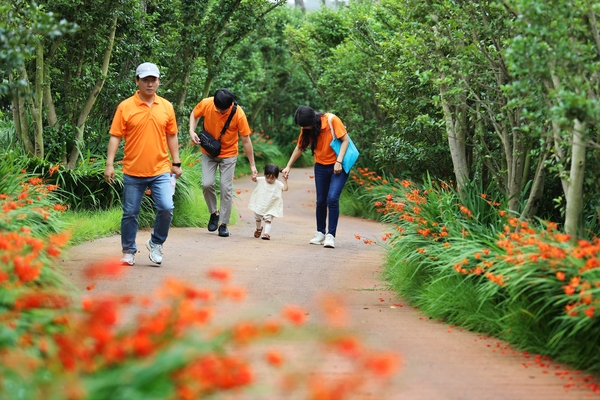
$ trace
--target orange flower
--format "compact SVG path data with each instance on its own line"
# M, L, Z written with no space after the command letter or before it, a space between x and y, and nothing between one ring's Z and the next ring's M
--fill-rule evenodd
M257 328L254 323L248 322L242 322L234 326L232 332L234 340L239 343L247 343L251 340L258 336L259 332Z
M117 276L123 274L126 268L126 266L122 264L117 260L110 260L89 265L85 270L84 273L87 278L92 279L103 276Z
M207 275L210 278L222 281L227 281L230 279L231 275L229 270L223 269L216 269L216 268L208 271Z
M281 329L281 325L280 324L277 320L273 319L269 319L265 321L264 322L262 328L265 333L270 334L274 334L278 333Z
M22 310L38 308L47 308L56 309L63 308L70 303L66 296L54 293L45 293L31 292L17 299L15 303L15 310Z
M565 273L560 271L556 273L556 276L559 281L564 281L565 277Z
M363 351L362 345L359 339L353 336L343 336L335 339L331 343L335 349L343 355L351 357L356 357L361 355Z
M467 217L471 217L472 215L471 211L466 207L462 205L459 205L459 208L463 214L464 213Z
M306 314L307 314L304 310L299 307L292 305L286 305L283 310L283 316L292 323L296 325L303 325L306 320Z
M280 352L279 352L275 350L270 350L265 354L265 358L268 363L273 366L278 367L282 365L283 361L283 357Z
M329 294L331 295L322 296L319 302L319 305L324 315L325 320L329 325L339 327L344 326L348 323L349 317L347 311L347 307L342 297Z
M49 170L49 175L52 176L60 167L60 165L58 165L51 167Z
M55 211L63 212L67 210L68 208L67 206L59 204L55 204L53 208L54 208Z
M13 258L14 270L15 274L16 274L21 282L29 282L38 278L40 273L40 268L35 265L33 265L21 256L16 256Z
M566 295L570 296L574 294L575 290L574 287L573 287L569 285L565 285L564 287L563 285L563 289Z
M594 317L595 307L592 306L592 307L587 308L585 312L584 312L586 316L590 317L588 318L592 318Z
M399 369L400 365L400 361L399 357L393 354L389 353L383 353L381 354L375 354L368 357L365 361L364 365L366 369L370 371L374 374L381 377L388 377L392 375Z
M53 245L60 247L64 247L69 241L71 237L71 232L69 231L65 231L60 233L51 235L49 237L48 242Z
M243 300L246 296L246 292L244 288L232 286L226 286L221 289L221 295L227 298L229 298L233 300L238 302Z
M577 316L577 311L573 309L576 307L576 304L569 304L565 306L565 310L569 316Z

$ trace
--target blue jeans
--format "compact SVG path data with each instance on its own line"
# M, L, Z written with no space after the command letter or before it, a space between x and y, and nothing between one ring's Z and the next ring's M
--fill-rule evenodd
M323 234L328 233L335 237L336 233L339 216L339 200L341 193L348 178L348 174L344 171L338 174L334 174L334 164L326 165L316 163L314 166L314 172L316 191L316 212L317 230Z
M124 174L123 202L122 206L123 214L121 224L121 231L122 253L137 253L136 238L138 227L138 217L140 210L143 197L147 188L150 189L156 212L154 224L154 229L151 235L152 242L158 244L163 244L166 240L173 215L174 206L170 181L170 172L152 177L136 177Z

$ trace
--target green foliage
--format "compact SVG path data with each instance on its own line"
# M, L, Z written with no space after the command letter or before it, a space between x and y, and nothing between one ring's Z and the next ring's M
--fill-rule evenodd
M389 186L389 194L381 199L379 206L386 222L396 226L396 233L387 242L388 256L383 275L393 288L430 317L505 339L521 350L547 355L554 359L597 374L600 350L597 338L600 333L600 323L595 306L600 278L598 241L574 243L566 236L555 231L552 224L535 224L508 217L498 203L483 197L478 188L469 188L464 202L449 186L427 181L421 186L406 182Z
M200 154L195 152L195 149L189 148L180 149L180 158L182 162L183 173L177 181L174 198L175 207L172 226L181 227L202 227L206 226L208 220L209 214L203 195L201 184L201 167Z
M38 237L59 232L64 227L53 206L60 200L53 185L47 185L39 176L26 172L26 168L28 160L18 148L12 149L4 149L0 158L0 194L3 196L0 201L6 207L4 211L8 216L0 221L0 231L17 231L25 229L31 232L34 236Z
M71 233L71 239L69 244L73 246L102 237L106 237L119 234L122 212L121 207L115 207L104 210L96 210L68 211L63 214L61 218L67 230Z
M122 188L122 173L119 168L114 184L109 184L104 180L105 159L92 157L89 152L86 157L79 163L75 169L67 169L59 164L53 166L50 162L33 158L29 160L28 170L43 177L49 183L58 185L59 189L58 193L62 202L68 205L72 210L102 210L114 207L120 203L120 195Z
M0 220L4 225L0 231L0 316L0 352L1 398L22 399L42 398L49 399L82 398L89 399L160 399L180 397L198 398L213 397L221 394L246 395L272 393L277 398L288 396L297 390L300 397L316 397L309 384L315 365L293 364L294 390L287 387L280 392L273 379L281 371L281 379L290 382L288 373L278 369L271 369L268 375L261 374L269 365L278 367L285 358L277 349L265 349L265 343L272 341L287 349L293 344L319 352L324 358L342 362L353 391L376 378L393 375L398 364L397 355L373 350L359 342L360 354L344 357L346 351L338 342L349 334L331 325L300 327L305 321L306 312L298 307L289 305L267 318L245 312L232 318L230 301L240 302L244 296L243 289L230 284L228 270L215 269L207 271L207 280L200 289L178 279L169 279L152 295L92 293L80 301L78 289L72 286L58 267L60 251L67 244L68 235L45 232L41 229L24 229L19 221L30 210L46 210L50 197L41 181L21 174L18 195L0 192ZM88 279L113 279L124 272L125 267L116 260L103 260L82 270ZM84 229L75 220L90 217L87 213L71 214L69 222L77 235L89 231L89 225ZM115 212L105 212L98 215L114 219ZM34 227L44 223L29 219ZM51 218L55 211L51 210L46 213ZM268 376L262 383L260 376ZM130 318L122 321L120 315Z
M0 13L3 17L0 21L0 79L0 98L8 93L10 89L8 82L8 73L14 68L23 65L35 52L36 43L42 38L54 39L72 31L75 26L63 19L59 20L42 5L30 2L17 2L0 3ZM18 85L23 86L23 82L19 81Z

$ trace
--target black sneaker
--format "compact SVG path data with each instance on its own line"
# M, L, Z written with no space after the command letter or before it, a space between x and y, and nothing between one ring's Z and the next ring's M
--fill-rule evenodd
M218 236L224 237L228 237L229 236L229 232L226 225L225 224L221 224L218 229Z
M208 224L208 230L209 232L213 232L217 230L218 226L219 219L219 215L215 213L214 213L210 215L210 216Z

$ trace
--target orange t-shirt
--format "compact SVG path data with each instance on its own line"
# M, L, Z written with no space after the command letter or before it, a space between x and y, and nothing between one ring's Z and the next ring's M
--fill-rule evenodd
M328 119L329 114L324 114L321 118L321 129L314 152L314 159L316 163L327 165L334 164L337 159L337 155L331 147L330 144L332 140L332 134L329 126ZM335 135L338 139L348 133L340 118L334 115L332 119L332 123ZM297 142L301 144L302 128Z
M155 95L153 106L150 107L140 99L138 91L133 96L121 102L118 107L114 116L109 133L114 136L125 138L123 165L122 169L124 174L140 177L146 177L157 176L171 170L171 163L169 159L166 134L177 134L178 130L175 114L172 104L164 98Z
M238 105L227 130L221 138L221 152L218 158L226 158L233 157L238 155L238 133L242 136L249 136L252 132L250 128L245 114L242 108ZM224 115L219 112L214 104L214 98L210 97L201 100L195 107L193 111L194 118L204 117L204 129L217 139L231 112L233 104ZM203 148L202 153L207 153ZM203 127L199 124L199 128Z

